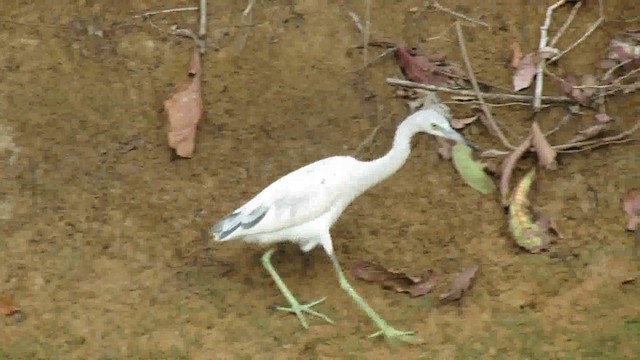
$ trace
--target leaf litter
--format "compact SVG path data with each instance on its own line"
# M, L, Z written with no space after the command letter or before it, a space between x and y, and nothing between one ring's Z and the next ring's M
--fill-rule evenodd
M471 287L479 269L479 265L474 265L456 274L451 284L450 289L446 292L441 294L439 298L441 302L449 302L456 301L462 298L463 296Z
M168 143L171 148L174 149L177 155L184 158L192 158L195 147L196 130L203 113L203 106L201 84L201 57L199 49L197 47L193 50L188 77L176 89L176 91L165 100L164 107L168 115Z
M531 128L531 143L535 150L538 158L539 164L543 167L549 170L557 170L556 152L551 146L542 132L539 125L537 121L533 121Z
M449 85L453 85L457 82L453 79L461 79L465 76L458 67L446 62L444 56L438 55L414 55L405 47L398 46L395 52L396 59L406 78L412 81L425 84L438 86Z
M532 210L529 198L529 192L535 176L535 168L532 168L520 181L514 190L510 200L508 221L509 229L517 244L521 247L532 253L538 253L549 248L555 238L561 236L553 220L549 217L539 212Z
M416 297L425 295L431 291L440 280L442 280L443 275L439 275L429 271L422 275L416 276L410 275L402 270L389 269L370 261L363 260L357 263L351 270L353 275L357 278L370 282L379 284L382 288L402 293L407 293L412 297Z
M7 316L11 316L23 314L21 310L16 304L13 298L9 295L0 293L0 314Z
M627 217L627 223L625 227L629 231L640 231L640 189L633 189L624 194L621 199L622 204Z
M384 289L391 290L401 293L406 293L413 297L417 297L426 295L432 291L447 279L451 279L451 283L448 290L439 295L439 299L443 303L454 301L461 299L471 286L479 268L479 265L474 265L462 271L451 274L439 273L432 271L427 271L421 275L411 275L405 270L387 268L374 262L363 260L357 263L352 269L352 273L356 278L380 285Z
M516 68L512 79L513 83L513 90L517 92L530 86L535 76L536 72L535 53L529 53L521 58L519 62L517 62L518 66Z

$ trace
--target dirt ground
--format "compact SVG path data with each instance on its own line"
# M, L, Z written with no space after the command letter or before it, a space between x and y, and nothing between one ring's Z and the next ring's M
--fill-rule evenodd
M358 155L367 160L387 151L396 124L408 114L407 106L383 80L401 76L393 57L382 58L362 73L362 39L345 10L365 14L362 1L256 1L252 27L243 26L241 16L246 2L209 1L210 49L203 58L205 115L198 132L196 154L191 160L173 160L168 148L162 102L186 73L192 42L166 34L172 24L197 29L197 12L158 15L146 22L131 16L153 9L193 5L194 1L76 1L4 1L0 6L0 285L0 295L13 297L25 316L0 318L0 358L13 359L359 359L632 359L640 353L639 267L632 234L625 232L620 196L640 183L639 142L562 155L559 170L543 172L537 181L535 202L555 217L564 236L547 254L529 255L514 247L498 197L484 196L464 184L449 162L439 159L436 140L420 135L407 164L397 174L356 200L332 230L336 252L346 270L362 258L418 272L430 269L454 271L480 263L478 279L461 303L439 305L436 293L414 299L349 277L355 287L385 319L399 329L416 331L426 342L418 346L390 346L380 339L367 339L375 327L339 287L329 260L319 248L313 251L305 274L298 247L288 244L274 256L274 265L301 301L328 296L318 308L332 318L335 326L312 318L309 330L303 330L294 316L272 310L285 301L258 260L263 248L238 242L207 245L206 234L211 225L276 178L307 163L333 154L352 154L377 125L384 124L372 143ZM441 5L490 23L492 28L463 26L477 78L507 90L511 88L510 43L515 38L526 52L536 48L547 1L445 1ZM371 12L372 39L404 43L463 64L454 31L444 32L456 19L447 13L425 8L422 1L373 2ZM609 40L624 29L639 28L640 3L632 0L606 1L606 22L551 70L594 73L594 64L605 55ZM525 135L532 111L528 105L491 108L514 142ZM606 109L619 120L616 127L624 130L640 117L640 92L612 97ZM588 1L558 44L562 49L580 37L597 16L597 1ZM500 146L479 123L464 129L465 136L482 145ZM585 112L551 139L560 142L590 122L594 113ZM560 106L538 115L543 128L551 129L565 113ZM448 104L457 118L472 114L468 104ZM562 7L553 21L552 34L567 17L571 7ZM547 77L545 93L560 94L558 83ZM371 47L370 59L383 49Z

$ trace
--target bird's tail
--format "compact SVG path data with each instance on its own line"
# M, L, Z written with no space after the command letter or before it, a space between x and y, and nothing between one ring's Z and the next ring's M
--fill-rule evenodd
M233 239L231 235L239 229L248 229L254 226L262 220L268 211L268 208L260 206L250 211L247 211L243 209L239 209L235 211L221 220L211 228L211 233L215 241L225 241Z

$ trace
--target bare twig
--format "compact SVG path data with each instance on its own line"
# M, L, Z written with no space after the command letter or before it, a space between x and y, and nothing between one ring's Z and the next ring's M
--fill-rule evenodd
M251 11L255 3L255 0L249 0L248 4L244 11L243 12L243 17L247 17Z
M133 18L147 18L151 16L159 14L163 14L175 12L190 11L195 11L199 9L199 7L184 7L180 8L175 8L162 10L152 11L147 12L133 16Z
M364 31L363 36L363 63L365 67L368 62L368 49L367 44L369 43L370 33L370 28L371 6L371 0L366 0L365 23Z
M354 156L359 156L364 148L370 145L375 139L375 138L380 130L390 122L390 118L386 117L381 123L376 126L363 142L361 142L353 153Z
M572 115L573 114L566 114L558 123L555 127L548 131L543 135L546 137L548 137L557 131L568 122Z
M595 21L583 35L583 36L567 48L559 53L559 54L550 59L548 62L554 62L561 58L561 57L574 48L587 38L593 31L595 31L598 26L603 22L605 18L601 17L597 20Z
M625 143L635 140L629 137L640 128L640 119L632 128L612 136L590 140L581 141L564 144L554 145L550 147L560 153L574 153L584 151L603 146L611 144ZM484 150L481 156L489 158L509 155L512 151L507 151L494 149ZM532 149L528 149L528 151L532 151Z
M355 13L351 11L348 11L347 14L353 21L359 33L364 33L364 28L362 24L359 16Z
M413 82L411 81L394 78L387 78L386 82L391 85L412 88L423 89L431 91L438 91L453 94L476 97L477 95L476 91L461 89L457 89ZM529 95L498 93L480 93L483 98L499 101L530 101L534 98ZM553 103L573 103L576 101L566 96L541 96L542 101Z
M584 148L588 146L592 146L590 148L596 147L612 143L617 143L629 141L634 139L624 139L631 135L640 128L640 119L631 129L627 130L615 135L603 138L596 139L592 140L581 141L572 143L556 145L552 147L559 152L567 152L567 150L574 148ZM570 151L575 153L575 150Z
M553 38L549 43L549 47L554 47L557 42L559 39L564 33L571 23L575 17L579 9L582 5L583 1L579 1L574 4L574 5L570 14L563 25L561 27Z
M433 6L437 9L444 12L448 13L454 16L465 20L475 24L481 25L487 27L490 25L485 22L480 20L474 19L465 15L454 11L443 6L436 0L433 1Z
M481 92L473 71L468 55L461 26L459 20L456 23L456 30L461 51L465 64L469 79L470 80L481 107L486 116L481 118L490 131L495 134L506 147L512 150L514 147L505 136L500 129L492 115L491 111L485 103Z
M240 52L244 49L248 38L251 32L251 26L249 26L253 24L253 14L252 10L256 0L249 0L247 6L242 14L242 23L246 27L240 37L238 38L236 46L237 51Z
M200 54L204 54L206 50L207 16L207 0L200 0L200 10L199 29L198 38L199 38Z
M551 21L552 14L556 9L564 4L567 0L560 0L547 8L545 20L543 24L540 28L540 38L538 51L542 51L547 47L548 41L548 31ZM543 74L546 63L545 61L539 61L536 68L536 81L535 86L533 107L536 112L541 109L541 98L543 87Z

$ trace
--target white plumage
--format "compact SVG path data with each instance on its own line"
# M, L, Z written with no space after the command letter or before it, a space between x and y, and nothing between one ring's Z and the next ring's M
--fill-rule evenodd
M388 338L398 338L408 341L415 341L412 333L395 330L376 314L353 289L344 276L333 250L330 229L348 205L363 192L392 175L404 164L411 151L411 139L416 133L423 132L463 142L463 137L451 128L447 120L434 110L420 110L407 118L399 126L395 135L392 149L383 157L370 161L361 161L348 156L333 156L307 165L284 176L267 187L246 203L212 227L212 233L216 241L226 241L236 239L264 244L286 241L296 242L305 253L320 244L332 261L342 287L369 316L381 330L373 335L383 335ZM303 326L307 327L303 312L331 321L328 317L309 308L323 300L304 305L299 304L277 274L269 262L273 249L263 255L263 263L292 307L279 309L296 313Z

